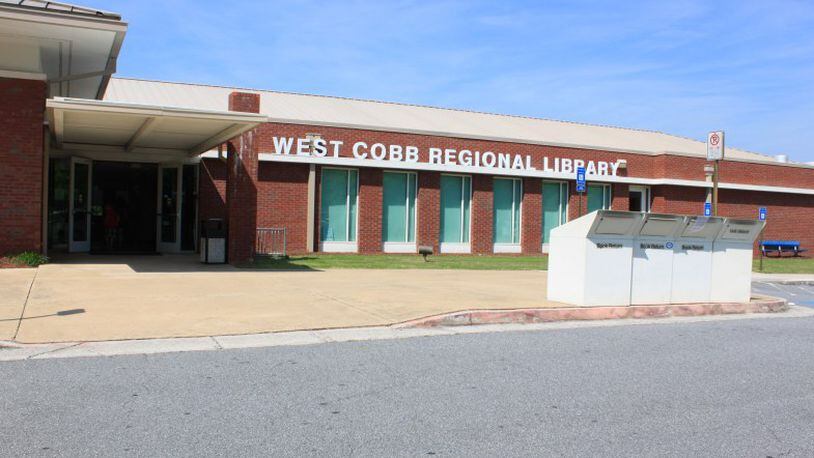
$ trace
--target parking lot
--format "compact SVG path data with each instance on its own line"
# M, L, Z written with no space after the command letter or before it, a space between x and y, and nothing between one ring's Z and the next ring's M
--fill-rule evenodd
M763 281L753 281L753 292L758 294L784 298L789 301L789 305L799 305L814 308L814 283L806 283L802 282L787 284Z

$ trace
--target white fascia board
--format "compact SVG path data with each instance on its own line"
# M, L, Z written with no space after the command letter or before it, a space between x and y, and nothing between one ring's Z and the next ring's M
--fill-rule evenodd
M0 70L0 78L19 79L28 80L47 81L47 75L43 73L30 72L26 72L7 70Z
M39 23L49 25L65 26L119 32L126 32L128 24L120 19L109 18L67 13L58 11L48 10L21 8L14 5L5 5L0 2L0 18L5 18L19 21Z
M146 105L86 99L55 97L46 101L46 107L50 109L70 110L130 114L146 116L167 117L216 120L232 122L251 123L257 125L267 121L267 116L259 114L230 111L199 110L155 105Z
M525 170L464 166L452 166L436 164L388 161L383 161L345 157L321 157L290 155L283 155L272 153L259 153L259 161L299 163L348 167L364 167L421 171L429 171L471 174L483 174L499 176L530 177L567 181L575 179L575 173L569 173L535 170ZM635 184L642 185L668 185L677 186L711 188L713 183L707 181L663 178L651 178L596 175L590 175L588 182ZM718 188L727 189L814 195L814 189L769 186L734 183L720 183ZM207 152L202 157L217 157L217 152Z

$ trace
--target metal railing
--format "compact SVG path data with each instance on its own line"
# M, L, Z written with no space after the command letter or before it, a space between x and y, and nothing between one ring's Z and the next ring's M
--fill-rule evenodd
M287 237L286 228L256 228L255 256L286 256L286 249Z

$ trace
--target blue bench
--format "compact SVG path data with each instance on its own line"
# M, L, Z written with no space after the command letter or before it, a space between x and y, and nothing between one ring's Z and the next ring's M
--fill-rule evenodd
M799 256L804 252L808 250L802 249L799 241L787 240L766 240L761 243L761 250L764 256L768 256L773 253L776 253L778 258L785 253L789 253L793 256Z

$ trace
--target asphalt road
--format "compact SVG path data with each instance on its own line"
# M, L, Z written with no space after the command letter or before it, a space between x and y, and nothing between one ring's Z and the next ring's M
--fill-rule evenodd
M205 352L20 361L0 364L0 456L195 456L208 455L433 456L613 455L802 456L814 456L814 318L761 318L739 320L496 333Z

